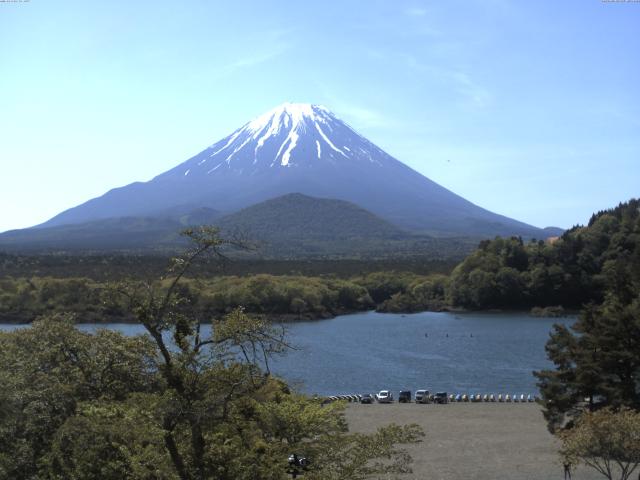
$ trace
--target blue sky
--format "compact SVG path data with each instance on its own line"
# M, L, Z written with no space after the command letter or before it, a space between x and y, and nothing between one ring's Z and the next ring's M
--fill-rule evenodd
M539 226L585 223L593 211L613 206L640 193L640 2L464 0L422 2L414 1L235 2L110 0L105 2L32 0L21 3L0 3L0 158L2 169L0 231L33 225L117 186L148 179L180 163L259 114L285 101L323 104L384 150L433 180L485 208Z

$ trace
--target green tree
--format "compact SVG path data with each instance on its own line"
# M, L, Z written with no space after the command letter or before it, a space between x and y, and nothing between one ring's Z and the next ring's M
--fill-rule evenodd
M607 404L616 407L625 406L640 410L640 296L625 306L612 294L602 306L591 306L584 310L578 321L570 328L557 325L546 346L548 356L554 362L556 369L536 372L544 406L544 413L551 431L563 426L574 417L579 416L584 409L591 410Z
M97 401L80 404L75 415L69 417L57 431L53 437L49 452L45 456L42 463L46 465L48 477L57 480L73 479L78 480L119 480L123 478L131 478L149 480L173 480L178 478L174 472L169 457L164 449L162 430L149 413L149 403L157 400L148 394L133 395L125 402L113 402Z
M628 480L640 464L640 413L624 408L617 412L608 408L596 412L586 413L582 416L575 427L565 432L561 436L562 443L561 452L564 462L573 465L581 463L596 470L610 480L617 478L624 480Z
M68 419L76 414L81 403L90 400L120 401L135 392L147 392L156 387L155 365L155 352L147 337L125 337L117 332L102 330L93 335L78 331L73 324L73 317L54 316L37 321L29 328L0 333L0 399L0 453L0 478L12 479L35 478L39 468L50 449L52 440L58 430Z

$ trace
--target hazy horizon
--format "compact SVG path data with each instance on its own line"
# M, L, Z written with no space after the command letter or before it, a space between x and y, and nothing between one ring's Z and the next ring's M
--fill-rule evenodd
M0 199L7 206L0 220L0 231L32 226L118 186L148 180L182 162L260 114L286 101L325 105L380 148L432 180L483 208L539 227L584 224L592 213L640 195L640 95L637 89L640 4L632 2L562 2L517 3L503 0L437 3L425 2L363 2L289 6L251 2L216 7L206 2L111 2L99 4L71 1L49 4L35 0L19 3L0 3L0 39L6 47L0 53L3 68L0 125L3 137L0 147L5 179Z

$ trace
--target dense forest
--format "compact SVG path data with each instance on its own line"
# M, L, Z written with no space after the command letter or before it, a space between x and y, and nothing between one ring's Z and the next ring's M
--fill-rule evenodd
M427 279L415 279L401 288L378 308L387 311L417 311L445 306L476 310L491 309L532 309L533 313L554 314L566 309L577 310L590 303L601 303L609 290L619 290L632 283L629 277L640 275L640 200L631 200L612 209L599 212L593 215L587 226L577 226L565 232L561 237L544 241L531 240L525 243L521 238L513 237L482 241L477 249L456 267L448 277L433 275Z
M558 305L570 308L578 308L590 302L601 303L607 290L618 286L621 281L620 274L621 270L640 273L640 200L632 200L613 209L599 212L593 215L586 227L573 227L554 242L531 242L526 244L517 238L495 240L482 242L479 248L454 269L450 277L447 293L448 303L478 309L495 307L506 308Z
M639 200L632 200L615 208L595 213L587 226L577 226L552 241L525 241L515 237L482 241L477 249L454 268L450 262L423 258L373 261L242 261L223 264L206 262L194 268L193 274L202 280L187 280L183 286L202 314L211 318L225 314L240 305L248 312L287 319L324 318L344 313L374 309L386 312L411 312L448 309L528 309L545 314L561 312L562 308L576 310L589 303L599 304L604 300L606 291L627 280L620 271L640 272L640 228L638 220ZM164 257L36 257L4 255L0 259L4 274L0 281L0 322L30 322L39 315L71 311L77 313L80 321L130 321L125 306L108 295L113 285L124 278L146 279L158 275L166 261Z
M574 229L566 234L554 247L563 257L555 257L563 270L564 276L553 292L557 299L564 299L571 291L577 296L576 301L587 303L572 326L556 325L546 346L548 357L555 365L555 369L536 372L549 429L553 432L577 427L578 435L592 416L582 416L584 411L594 411L609 407L615 412L620 411L623 419L625 407L640 412L640 201L633 200L612 210L600 212L593 216L588 227ZM610 448L611 435L600 446L606 458L631 459L627 454L620 457ZM548 266L542 261L536 261L533 268L543 270ZM639 431L627 430L637 440ZM591 442L584 451L588 451L595 443Z

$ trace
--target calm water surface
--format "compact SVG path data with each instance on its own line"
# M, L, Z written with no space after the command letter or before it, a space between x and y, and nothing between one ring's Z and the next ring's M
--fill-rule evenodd
M524 313L476 313L460 314L427 312L407 315L366 312L326 320L286 324L289 342L297 349L272 361L272 370L304 392L324 395L373 392L385 388L394 390L423 388L459 393L536 393L535 380L531 371L553 366L546 358L544 347L554 323L572 324L573 319L533 318ZM112 328L130 335L143 332L142 326L125 324L82 325L78 328L91 332L98 328ZM0 325L0 329L17 328L14 326Z

